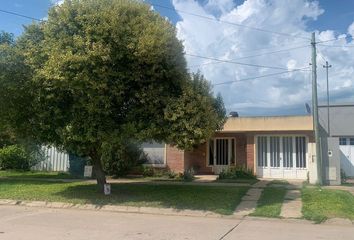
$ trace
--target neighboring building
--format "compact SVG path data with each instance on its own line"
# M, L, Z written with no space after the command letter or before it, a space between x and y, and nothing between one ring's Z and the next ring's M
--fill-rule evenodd
M182 151L168 145L160 145L160 149L164 149L164 157L162 167L166 167L176 172L182 172L188 169L193 168L197 174L217 174L221 171L231 166L240 166L252 169L258 177L267 178L292 179L311 180L309 181L316 184L317 178L313 125L311 116L279 116L275 117L229 117L224 126L223 130L216 132L215 136L206 143L198 146L193 151Z
M354 105L332 105L327 108L327 106L319 106L319 119L321 127L321 136L322 156L324 164L325 179L327 184L331 184L335 185L340 184L340 169L349 177L354 177ZM328 123L328 108L329 110L329 126Z

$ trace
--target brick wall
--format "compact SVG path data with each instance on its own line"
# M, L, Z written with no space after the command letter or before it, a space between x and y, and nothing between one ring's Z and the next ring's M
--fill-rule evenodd
M255 171L254 167L255 155L255 147L254 136L252 135L247 135L246 152L247 164L247 168L249 169L253 169L254 173Z
M166 146L166 162L167 168L168 168L172 171L179 173L183 172L185 167L184 156L184 151L177 148L173 146L167 145Z
M185 151L185 157L184 155L185 161L185 165L186 169L193 168L197 174L212 174L212 168L208 166L207 165L207 159L206 161L207 154L206 143L200 145L196 148L191 151Z
M247 162L246 145L247 141L246 136L242 135L238 135L237 137L236 135L236 166L242 167L246 167L247 166Z

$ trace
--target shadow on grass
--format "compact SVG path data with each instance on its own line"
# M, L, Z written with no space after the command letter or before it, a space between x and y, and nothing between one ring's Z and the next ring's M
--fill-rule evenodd
M249 187L211 186L186 185L182 184L155 184L133 183L111 183L112 195L106 196L99 192L97 185L87 182L51 182L38 180L18 179L0 179L0 198L7 199L38 201L61 202L65 202L77 204L89 204L104 205L109 204L142 207L156 207L180 209L200 210L211 211L216 213L228 215L233 213L237 205L241 202L241 198L245 195Z
M277 187L268 187L263 190L263 191L257 205L255 212L251 214L252 216L273 217L279 217L280 213L281 213L281 209L285 196L287 190L285 188Z
M247 187L240 187L236 188L211 186L205 187L185 185L151 185L131 183L116 183L111 184L112 194L108 196L103 195L97 191L97 185L91 184L69 186L61 191L55 194L69 202L75 202L95 204L101 205L112 204L132 206L158 207L180 209L203 210L210 211L221 214L232 214L237 205L240 203L242 197L247 191Z

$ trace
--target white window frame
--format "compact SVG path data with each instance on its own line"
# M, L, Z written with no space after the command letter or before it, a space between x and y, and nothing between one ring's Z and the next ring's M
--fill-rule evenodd
M234 140L234 154L235 158L234 165L232 165L232 166L236 165L237 159L236 155L237 151L236 147L237 145L236 138L234 137L215 137L208 140L206 146L206 166L211 167L216 166L215 162L216 160L216 155L215 157L216 150L215 152L216 146L216 140L219 139L227 139L229 142L229 150L228 148L229 154L228 165L224 165L227 166L231 166L232 141L233 138ZM214 146L214 152L213 161L213 165L210 165L209 162L209 158L210 154L209 152L210 140L213 140Z
M164 168L168 165L166 164L167 154L167 144L164 144L164 149L163 160L163 164L149 163L144 163L143 166L149 166L159 168Z

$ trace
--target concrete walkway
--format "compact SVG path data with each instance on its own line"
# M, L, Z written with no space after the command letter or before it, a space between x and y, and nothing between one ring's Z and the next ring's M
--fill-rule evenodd
M257 208L257 203L260 197L263 190L263 188L253 188L249 189L245 196L243 197L241 202L237 207L234 213L234 216L239 217L243 217L248 215L255 211L256 206Z
M302 211L301 213L302 207L301 193L300 190L288 190L285 196L285 199L282 205L280 216L284 218L301 218L302 216Z

